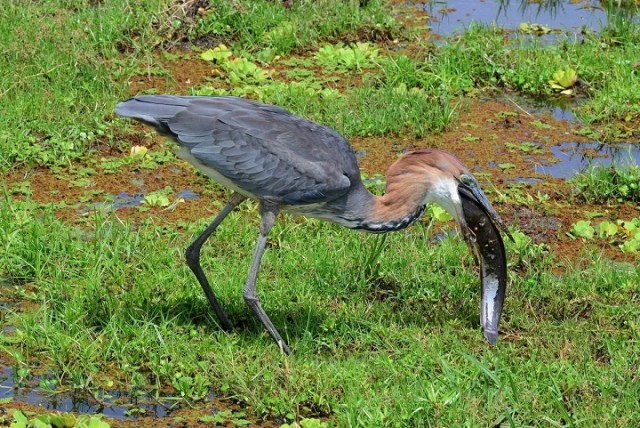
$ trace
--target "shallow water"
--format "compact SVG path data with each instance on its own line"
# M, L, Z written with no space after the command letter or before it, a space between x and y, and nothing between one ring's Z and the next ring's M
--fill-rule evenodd
M558 162L548 165L535 165L533 169L537 172L550 175L557 178L570 178L579 172L581 172L591 165L613 165L617 166L640 165L640 146L629 144L618 144L614 145L603 143L588 143L564 142L557 146L551 147L552 152Z
M145 196L143 193L136 193L131 195L126 192L121 192L113 197L113 209L116 210L120 209L133 207L141 205L144 202Z
M81 207L80 212L85 214L93 210L106 211L117 210L139 206L143 204L147 193L145 189L141 188L138 192L133 193L121 192L113 196L112 202L100 202ZM199 199L200 195L192 189L184 189L176 194L175 200L179 199L190 200Z
M565 33L577 35L582 32L583 27L587 27L595 31L601 30L607 23L609 19L609 14L603 6L606 2L584 0L575 2L571 1L548 0L534 1L482 0L455 0L439 1L416 2L416 6L422 9L432 17L428 24L434 33L443 36L463 32L471 23L475 23L500 26L506 29L517 29L522 22L539 24L554 30L559 30ZM546 34L543 39L554 40L555 34Z
M38 406L51 411L70 412L85 414L94 414L101 413L107 417L119 419L128 418L134 418L138 416L147 416L164 417L170 414L173 404L169 401L156 401L153 397L145 396L135 400L130 394L117 391L100 391L99 399L106 405L101 404L86 394L70 394L66 392L55 393L51 394L41 388L36 386L16 385L14 372L11 367L0 367L0 399L10 399L14 401ZM29 385L38 384L42 381L46 381L46 377L29 377L28 381Z
M50 411L71 412L82 414L102 414L107 417L118 419L132 419L150 416L158 418L169 416L173 411L183 407L183 402L174 400L170 398L157 398L153 395L145 393L133 395L127 391L101 389L91 392L94 396L82 391L56 390L52 375L28 375L23 379L19 379L13 367L0 364L0 400L7 399L12 401L34 405ZM2 334L11 335L16 331L14 326L8 324L3 326ZM13 306L10 302L0 302L0 312L10 311ZM212 392L207 399L213 399L216 395Z
M570 133L568 139L557 143L559 144L550 148L556 162L545 164L533 164L533 169L537 173L550 175L555 178L569 179L578 173L583 172L591 165L598 165L623 167L631 165L640 166L640 144L596 142L577 142L570 139ZM572 111L572 99L553 101L542 101L532 105L527 105L526 111L534 115L550 112L555 120L579 123L579 120ZM540 179L523 177L514 181L533 184L540 181ZM523 104L528 103L524 100Z

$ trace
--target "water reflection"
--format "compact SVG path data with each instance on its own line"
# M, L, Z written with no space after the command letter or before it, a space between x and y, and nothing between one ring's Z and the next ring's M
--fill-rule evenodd
M578 120L577 119L574 113L569 109L557 106L555 106L554 108L553 106L552 114L554 119L560 121L562 120L571 122L575 122Z
M32 404L51 411L72 412L83 414L95 414L100 413L108 417L117 419L130 418L137 416L152 416L160 418L167 416L177 405L169 400L165 402L158 401L148 395L138 399L125 392L117 391L102 391L100 399L105 405L96 402L95 398L90 397L86 394L71 394L63 392L50 394L38 387L30 387L15 384L15 375L12 367L0 367L0 399L11 399L18 402ZM46 378L31 377L28 384L36 384ZM213 394L208 398L214 398Z
M415 4L434 18L429 23L434 33L444 36L461 32L473 22L481 24L494 25L508 29L517 29L521 23L535 23L551 29L558 29L571 34L581 34L585 27L599 32L611 22L622 17L628 19L638 13L638 6L630 2L628 7L621 6L619 2L613 2L586 0L581 1L553 0L527 1L491 0L435 0ZM548 34L541 39L553 40L556 35Z
M135 193L131 195L126 192L121 192L114 196L113 203L113 209L116 210L120 209L133 207L141 205L144 202L145 196L143 193Z
M631 144L620 144L612 145L604 143L585 143L565 142L558 146L551 147L552 152L558 161L551 165L535 165L534 169L536 172L550 175L557 178L570 178L576 174L583 171L590 165L614 165L620 167L632 165L636 166L640 165L640 146Z

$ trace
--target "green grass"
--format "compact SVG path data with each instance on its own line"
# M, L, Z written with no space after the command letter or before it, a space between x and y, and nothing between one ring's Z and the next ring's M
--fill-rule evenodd
M154 17L165 7L167 0L148 0L133 3L126 0L114 0L106 2L45 0L40 2L6 2L0 13L0 96L3 106L3 129L0 133L0 168L6 169L15 163L40 164L64 164L83 156L107 130L108 124L104 118L112 112L114 97L122 97L125 89L124 78L132 67L130 59L121 56L121 51L137 44L145 44Z
M182 229L148 223L134 227L111 217L92 217L82 230L63 225L40 207L4 200L0 221L2 257L6 297L34 302L37 309L7 315L3 322L17 326L15 335L2 337L2 346L9 355L19 354L18 366L35 371L34 360L46 366L61 386L98 389L107 378L138 389L191 401L205 398L210 391L240 400L259 414L313 416L327 415L339 426L484 426L502 421L516 426L537 424L631 426L640 422L636 407L640 389L634 379L640 359L637 353L640 269L630 266L618 267L594 254L559 277L552 272L550 259L521 237L510 248L511 281L499 345L493 349L484 342L478 324L479 282L462 240L449 238L436 246L427 243L431 233L423 224L389 236L373 277L363 274L362 265L377 238L316 221L296 221L284 215L271 234L272 246L265 255L258 289L265 307L296 352L291 358L284 358L242 302L241 291L257 232L255 207L250 205L231 215L203 254L204 267L232 319L243 326L228 335L219 329L198 285L183 261L183 249L207 221ZM168 385L174 388L173 394L159 390ZM41 221L24 221L35 216Z
M295 113L335 128L346 136L377 136L410 132L419 138L430 132L440 132L452 123L456 118L455 104L447 92L435 89L427 92L421 85L420 77L425 74L417 63L405 56L380 55L372 45L363 43L349 47L326 45L318 49L313 59L289 59L278 61L279 65L291 67L287 74L290 80L279 79L273 71L257 65L258 60L252 55L239 56L238 52L221 46L205 51L201 56L209 60L213 59L216 68L222 75L193 90L195 95L227 95L246 96L284 107ZM355 72L362 82L348 84L342 92L330 88L341 78L349 81Z
M556 71L570 67L577 72L580 87L587 95L586 101L578 106L577 112L586 123L611 120L617 118L637 118L640 114L639 85L631 54L639 42L638 21L624 21L623 29L607 28L602 36L589 32L581 43L566 37L553 44L544 44L528 37L510 37L506 43L507 34L500 28L475 25L470 26L460 38L433 52L430 60L433 72L432 85L446 85L451 93L457 94L473 92L478 86L506 87L533 97L550 96L554 91L549 82ZM614 38L610 33L619 34Z
M175 8L169 0L147 0L135 3L125 0L71 2L48 0L24 5L10 1L0 13L0 44L3 54L0 59L0 97L3 102L4 127L0 134L0 169L5 170L19 164L36 165L66 165L90 155L93 149L113 139L110 118L115 102L125 97L127 78L145 64L150 63L151 50L172 32L164 25L175 17ZM185 33L192 37L210 36L235 45L241 52L268 46L275 49L273 53L287 52L293 48L321 40L330 40L348 32L361 31L366 33L394 31L397 26L387 15L381 1L371 1L365 9L356 1L303 2L289 11L274 1L256 2L214 2L210 13L193 22ZM279 29L290 24L295 26L292 43L274 40Z
M213 65L222 72L191 91L195 93L233 93L277 104L334 127L346 135L421 138L455 124L458 101L490 89L508 88L536 98L554 93L549 81L557 70L574 69L586 98L577 110L587 122L637 120L640 89L634 57L640 39L637 21L618 19L600 35L588 34L580 44L567 39L548 46L518 36L508 40L500 29L472 26L460 37L437 46L419 42L417 49L399 54L380 45L352 54L355 40L387 36L414 42L411 30L401 32L387 2L372 0L363 8L358 1L296 2L291 10L274 1L213 1L211 9L188 19L176 12L176 3L165 0L48 1L7 3L0 12L0 92L4 125L0 133L0 170L27 172L23 181L13 184L0 201L0 290L10 309L3 309L0 325L16 327L15 333L0 334L0 348L13 364L19 383L46 372L61 390L81 391L118 388L172 397L179 403L206 401L210 392L239 401L257 416L326 418L336 426L640 426L638 368L640 271L637 265L614 263L594 251L577 260L560 259L516 230L516 243L508 243L510 284L498 347L488 347L479 328L479 282L472 260L460 238L447 238L440 244L429 243L435 231L424 222L388 237L377 260L378 238L316 221L283 216L272 231L258 287L263 304L296 353L285 359L242 302L241 291L257 234L257 209L252 203L230 215L202 255L205 269L237 329L223 334L184 258L184 249L207 222L167 224L150 217L138 223L122 222L116 215L96 214L65 224L51 212L65 204L64 197L53 206L41 206L30 199L29 166L49 166L70 182L100 173L113 173L137 160L132 156L93 158L101 146L117 145L130 125L112 119L113 105L127 95L128 77L154 62L154 51L182 36L229 46L238 63ZM637 176L608 171L577 177L575 184L590 202L626 200ZM171 161L164 150L145 167ZM283 75L268 75L269 68L283 69ZM515 202L529 204L534 198L528 195ZM202 52L194 47L188 54L195 59Z
M237 54L273 61L275 55L294 51L317 52L325 41L356 40L383 33L393 37L406 37L411 31L399 32L399 26L388 13L388 5L380 1L370 1L362 8L357 1L295 2L289 10L272 1L248 2L214 2L212 8L192 19L176 16L176 7L167 0L148 0L132 3L126 0L71 2L48 0L24 5L10 1L0 14L0 82L5 127L0 132L0 166L4 171L17 164L40 165L64 165L89 156L93 149L112 140L113 128L110 118L116 102L126 96L126 79L150 61L151 50L172 33L167 25L180 28L178 35L209 39L230 45ZM587 123L605 123L618 119L632 121L640 115L639 81L633 56L639 41L638 21L624 17L613 19L600 36L589 32L580 43L567 39L545 46L528 37L513 37L505 44L505 33L501 29L472 26L459 38L437 47L425 45L416 59L390 53L381 54L376 66L363 73L371 77L362 90L346 94L351 100L337 104L335 115L332 99L320 101L312 117L338 127L348 135L386 134L414 128L418 136L445 128L456 116L451 114L449 100L475 93L485 87L507 87L534 97L546 96L554 92L549 81L557 70L571 68L577 72L579 92L585 92L588 98L576 110ZM413 106L415 95L408 96L409 108L392 109L393 90L399 88L423 90L424 99ZM378 103L386 106L379 119L350 114L350 109L378 110ZM283 102L280 92L296 92L288 82L285 87L276 86L264 101ZM259 97L263 84L247 88L245 83L231 93ZM346 110L345 117L364 124L342 124L334 118L342 116L340 109ZM305 93L310 82L298 82ZM365 103L372 96L384 102ZM324 19L336 13L339 19ZM424 106L434 103L427 111Z
M640 203L640 167L637 165L619 166L613 165L609 166L597 165L592 165L585 171L576 175L570 181L574 188L577 197L586 202L605 203L620 203L625 202Z
M286 9L278 2L263 0L242 0L234 2L215 0L204 14L196 18L195 22L179 21L177 34L184 33L191 39L208 38L230 40L239 48L250 50L271 49L277 54L287 54L296 50L304 50L309 46L323 40L334 40L342 37L353 38L357 33L366 34L371 38L392 38L400 35L400 25L389 13L388 5L383 0L370 0L363 6L359 0L326 0L318 2L310 1L293 2L292 7Z

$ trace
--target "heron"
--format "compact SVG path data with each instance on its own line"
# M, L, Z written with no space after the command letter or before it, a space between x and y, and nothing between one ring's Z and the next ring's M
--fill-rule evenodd
M383 195L374 195L366 188L352 147L343 136L331 128L293 114L281 107L234 96L194 96L147 95L130 98L118 104L114 111L120 116L142 122L179 144L177 156L192 164L204 174L233 191L227 203L208 226L186 249L186 262L196 277L217 317L222 329L229 331L232 325L213 291L200 263L201 247L235 207L248 198L258 201L260 220L258 239L243 290L243 299L285 354L290 354L291 350L262 307L256 291L257 279L269 232L281 211L296 215L316 218L366 232L383 233L404 229L419 219L430 201L439 204L455 219L469 248L481 267L481 324L485 337L491 345L496 344L506 287L506 266L504 246L500 231L511 237L508 229L467 167L453 154L438 149L422 149L407 153L393 163L386 174L386 187Z

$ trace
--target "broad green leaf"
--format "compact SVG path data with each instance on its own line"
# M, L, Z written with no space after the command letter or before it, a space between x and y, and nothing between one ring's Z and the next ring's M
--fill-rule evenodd
M201 58L206 61L213 61L219 64L223 64L227 62L228 58L232 56L232 51L223 44L220 44L215 48L204 51L201 55Z
M11 423L10 428L26 428L27 426L28 420L27 418L22 411L18 410L13 412L12 416L14 420L15 421Z
M617 225L613 223L606 221L604 221L598 224L598 236L601 238L605 238L605 239L609 238L613 236L617 233L619 229Z
M568 89L574 86L578 79L577 74L574 69L569 68L564 69L560 69L553 73L552 78L549 83L553 89L563 90Z
M572 235L576 237L580 237L584 239L592 239L595 233L595 229L591 226L591 222L587 220L581 220L573 224L571 231Z

